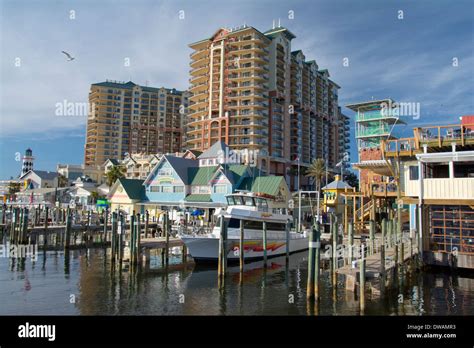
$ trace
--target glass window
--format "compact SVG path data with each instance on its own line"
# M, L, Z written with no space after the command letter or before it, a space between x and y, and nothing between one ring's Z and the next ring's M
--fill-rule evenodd
M227 188L226 185L215 185L214 188L214 192L217 193L225 193L227 192Z
M249 206L255 206L255 203L253 198L251 197L242 197L243 199L244 205Z
M180 193L184 192L184 186L174 186L173 188L173 192L176 193Z
M409 166L409 179L412 180L417 180L419 179L419 175L418 166Z
M162 192L165 193L169 193L173 192L173 187L171 186L162 186Z

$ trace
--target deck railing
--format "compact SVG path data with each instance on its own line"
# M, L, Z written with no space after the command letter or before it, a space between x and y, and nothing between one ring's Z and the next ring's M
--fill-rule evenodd
M467 143L474 144L474 123L472 124L462 124L439 126L430 126L414 128L414 137L410 138L390 139L381 141L381 149L385 156L393 155L400 156L412 156L414 153L422 151L423 145L427 145L429 147L437 147L450 146L453 142L464 147Z

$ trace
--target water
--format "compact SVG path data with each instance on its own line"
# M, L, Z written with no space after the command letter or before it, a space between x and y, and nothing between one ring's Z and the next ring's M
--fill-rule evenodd
M307 252L292 254L287 268L284 258L269 259L269 268L264 270L262 262L247 263L242 284L238 267L230 266L224 290L218 290L217 272L216 268L197 268L191 263L186 266L180 265L180 256L171 257L169 272L162 270L160 256L153 257L151 265L158 268L143 272L110 272L110 261L105 257L103 249L70 251L69 260L63 253L47 252L45 257L40 251L36 262L27 259L22 270L8 258L0 258L0 315L228 315L301 315L314 314L314 309L306 302ZM390 290L383 299L367 296L365 315L472 315L474 311L474 279L439 271L422 273L412 272L398 289ZM321 301L319 315L360 315L357 295L345 290L341 278L338 283L338 289L334 291L327 272L323 272Z

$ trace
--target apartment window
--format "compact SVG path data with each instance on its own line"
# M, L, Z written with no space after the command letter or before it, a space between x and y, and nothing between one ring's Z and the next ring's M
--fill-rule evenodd
M409 166L409 179L412 180L418 180L419 178L419 173L418 166Z

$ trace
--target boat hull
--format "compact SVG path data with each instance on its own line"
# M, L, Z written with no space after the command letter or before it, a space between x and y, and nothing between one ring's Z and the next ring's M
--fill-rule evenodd
M187 248L190 254L196 262L217 262L219 250L219 238L213 237L190 237L180 236ZM244 260L256 260L263 259L264 252L262 239L244 239ZM267 257L269 258L286 255L286 240L278 239L269 239L267 242ZM240 256L239 249L240 243L239 239L232 238L227 241L227 260L230 262L239 260ZM290 239L290 245L289 252L294 253L308 249L308 238L304 237L300 238L294 238Z

